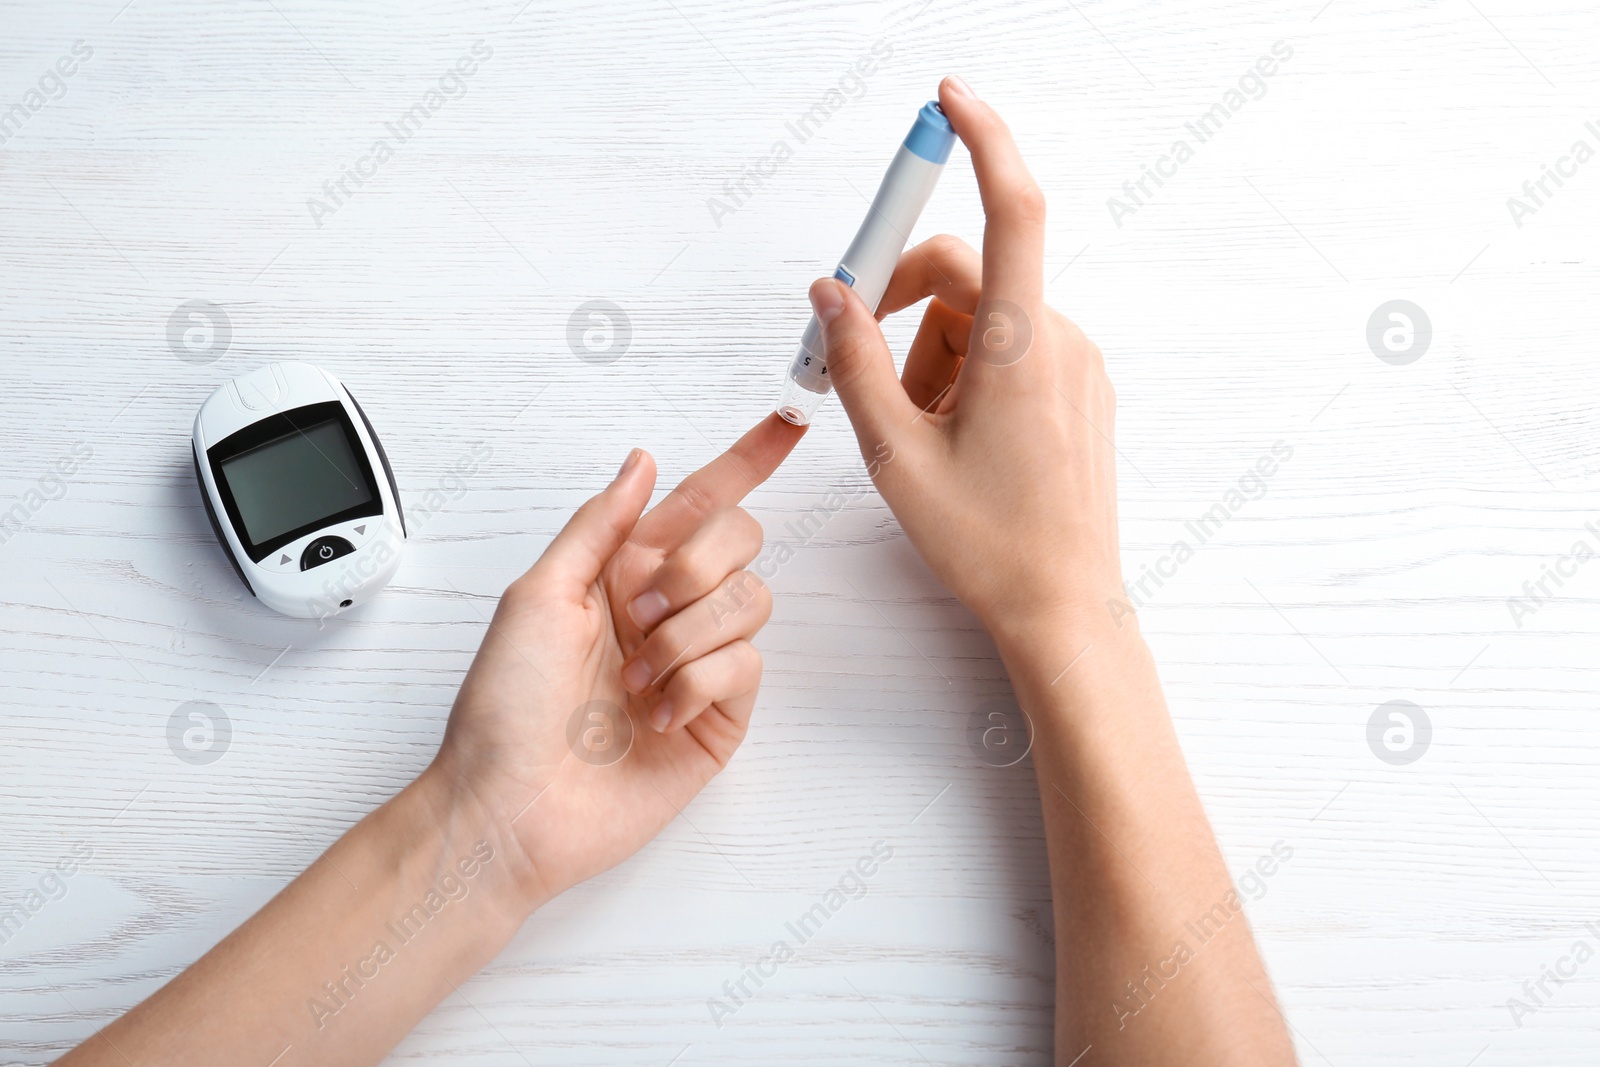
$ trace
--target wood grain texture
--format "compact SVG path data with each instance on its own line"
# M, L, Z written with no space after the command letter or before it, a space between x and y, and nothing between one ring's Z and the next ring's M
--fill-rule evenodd
M23 0L6 6L0 108L20 99L80 39L94 54L0 149L0 504L23 499L79 441L95 452L0 550L0 674L7 695L0 772L0 901L16 900L77 843L94 857L0 952L0 1061L43 1064L178 972L427 762L493 599L635 443L653 450L670 485L766 411L805 315L804 285L835 262L894 143L941 74L957 69L1005 112L1050 199L1049 295L1103 346L1118 389L1125 568L1136 579L1281 440L1294 455L1142 608L1193 773L1237 874L1281 840L1295 852L1249 910L1307 1064L1592 1064L1600 1055L1600 963L1589 964L1518 1025L1506 1007L1600 917L1600 744L1595 741L1600 564L1583 567L1519 627L1506 605L1600 520L1593 340L1599 330L1600 160L1581 167L1519 228L1505 203L1600 122L1591 6L1497 1L1170 4L1124 0L892 3L361 4ZM506 952L402 1042L391 1062L485 1064L1043 1064L1050 1061L1052 977L1047 880L1031 772L982 766L966 746L969 714L1009 688L988 639L921 566L880 498L868 490L829 520L778 574L758 721L734 766L640 856L539 913ZM364 611L324 628L272 616L246 596L213 543L190 473L186 435L197 404L222 379L281 357L315 360L352 384L383 433L412 513L444 487L393 587ZM873 884L721 1029L705 1005L877 839L896 851ZM845 419L830 407L793 461L749 500L773 540L831 490L865 485ZM479 40L494 52L453 98L319 226L308 207ZM1106 205L1281 40L1293 56L1119 226ZM707 207L880 41L892 51L863 89L720 220ZM1367 350L1368 315L1396 297L1426 309L1434 340L1419 362L1392 367ZM1391 767L1367 747L1367 718L1391 698L1426 708L1434 741L1419 762ZM190 699L224 707L234 732L225 758L198 768L173 758L165 724ZM568 317L590 298L618 303L633 329L625 359L593 366L568 349ZM180 361L166 341L173 308L199 298L227 310L232 347L209 366ZM977 191L959 150L920 230L981 237ZM458 488L450 473L476 441L493 455ZM902 315L887 332L903 348L915 323Z

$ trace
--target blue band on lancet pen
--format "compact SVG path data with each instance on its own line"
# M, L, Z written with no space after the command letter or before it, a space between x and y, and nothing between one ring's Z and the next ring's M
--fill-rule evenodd
M950 123L937 102L930 101L919 112L917 119L904 142L904 147L921 158L941 165L947 161L956 138Z

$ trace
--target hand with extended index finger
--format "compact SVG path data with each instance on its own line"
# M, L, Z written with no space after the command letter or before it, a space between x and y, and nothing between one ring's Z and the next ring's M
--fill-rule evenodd
M761 526L737 504L787 457L804 430L770 415L711 463L692 474L647 512L656 473L653 458L636 448L608 487L581 507L534 565L506 590L456 701L434 770L508 830L529 908L623 860L652 838L730 759L746 732L761 674L761 660L750 640L771 613L770 593L747 569L761 547Z
M866 457L892 450L895 460L875 467L874 480L913 543L938 577L994 631L1048 619L1081 628L1104 616L1107 597L1121 593L1115 507L1114 397L1099 350L1072 323L1043 303L1044 200L1002 119L956 77L940 86L940 103L971 156L987 220L981 255L956 237L939 235L905 252L878 308L880 318L932 296L898 381L882 331L853 291L830 278L814 282L810 294L824 334L830 376Z

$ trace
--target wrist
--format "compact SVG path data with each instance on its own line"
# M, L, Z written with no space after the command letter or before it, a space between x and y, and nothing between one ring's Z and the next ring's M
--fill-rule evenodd
M1030 611L1008 610L994 612L982 621L1004 659L1045 671L1053 662L1058 672L1083 650L1094 648L1120 648L1143 645L1142 636L1137 616L1133 614L1114 614L1103 604L1078 602L1068 606L1045 608Z
M473 893L482 894L492 917L489 926L502 928L507 941L528 917L552 896L534 875L508 821L482 801L462 780L435 761L391 803L410 807L406 817L427 826L436 839L433 845L442 872L453 867L459 876L472 869Z
M1020 703L1040 728L1051 729L1058 723L1092 731L1103 723L1124 718L1130 711L1128 696L1155 684L1157 698L1151 706L1163 708L1154 662L1135 619L1128 617L1119 624L1103 613L1096 619L1091 612L1014 618L989 628Z

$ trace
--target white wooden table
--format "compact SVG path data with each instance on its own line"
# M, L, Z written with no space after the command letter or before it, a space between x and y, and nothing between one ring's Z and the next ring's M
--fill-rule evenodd
M1280 841L1293 852L1249 910L1307 1064L1593 1064L1600 1056L1600 961L1531 1001L1522 984L1600 940L1600 792L1595 712L1600 563L1561 562L1579 540L1600 550L1595 356L1600 160L1568 163L1518 224L1506 200L1600 132L1593 9L1492 0L1425 3L935 3L326 4L305 0L19 0L2 13L0 112L20 102L0 151L0 558L0 910L26 900L58 860L88 857L0 946L0 1062L42 1064L168 980L426 763L495 596L635 444L652 449L670 485L766 411L806 314L804 287L840 254L893 147L942 74L958 70L1007 114L1050 200L1049 295L1104 347L1117 388L1126 571L1167 573L1142 608L1194 775L1237 875ZM830 491L867 485L836 405L749 506L796 554L776 578L764 693L749 741L729 771L640 856L539 913L505 953L400 1044L393 1062L496 1064L1049 1063L1053 974L1047 880L1032 771L985 766L966 744L971 713L1009 691L990 642L922 567L877 494L862 491L807 542L785 527ZM187 427L209 389L255 364L292 357L322 363L353 386L385 437L417 535L397 582L367 609L323 628L270 615L244 593L212 539L190 472ZM873 883L719 1029L707 1006L877 840L895 851ZM1367 342L1368 317L1392 299L1424 309L1432 340L1412 363L1380 360ZM190 700L220 707L232 732L214 763L177 759L167 723ZM979 239L982 213L960 149L921 227ZM568 346L569 318L590 299L618 305L632 337L613 363ZM1395 699L1425 710L1432 740L1409 764L1367 737L1374 709ZM372 146L481 42L491 53L378 164ZM215 304L228 325L204 352L169 343L169 319L189 300ZM1507 605L1557 565L1573 574L1531 613ZM833 90L839 107L801 144L788 129ZM1277 441L1293 453L1259 484L1245 477ZM1189 526L1221 501L1228 518L1200 546ZM1227 95L1281 41L1273 75Z

